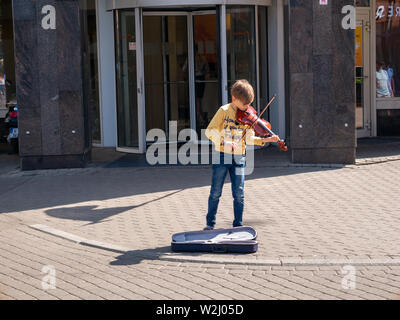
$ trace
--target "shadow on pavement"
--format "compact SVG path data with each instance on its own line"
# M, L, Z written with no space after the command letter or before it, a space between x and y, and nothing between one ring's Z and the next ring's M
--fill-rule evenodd
M139 206L116 207L112 208L101 209L97 209L96 210L97 206L76 206L74 207L66 207L46 210L45 213L50 216L55 218L64 219L86 221L91 222L86 225L95 224L101 222L105 219L135 208Z
M64 219L84 221L90 222L84 226L102 222L106 219L124 212L129 211L153 202L166 198L182 191L183 190L177 190L179 191L172 192L167 195L160 197L154 199L134 206L116 207L99 209L95 209L99 206L85 206L65 207L46 210L45 213L50 216L56 218L60 219Z
M1 203L0 213L7 213L49 208L45 213L63 219L80 219L94 223L127 210L133 210L139 206L168 197L176 193L193 188L208 187L200 191L208 194L211 182L211 167L203 168L192 167L184 169L153 169L137 168L133 170L118 169L81 173L77 172L71 175L42 175L14 177L0 177L0 183L4 185L2 196L8 200ZM246 180L274 178L273 177L332 170L339 170L336 168L322 168L306 167L302 168L288 167L275 167L255 168L253 175L246 176ZM126 205L120 212L118 208L114 210L102 209L99 213L92 205L86 206L81 203L92 201L104 201L118 198ZM136 203L134 199L122 199L130 196L147 194L151 200L143 203ZM80 205L76 208L70 208L74 204ZM225 183L230 183L229 174Z
M202 197L207 198L211 180L211 166L173 167L139 167L118 169L118 158L114 151L108 149L107 157L102 158L100 154L95 155L96 164L101 164L101 159L106 159L115 169L104 170L97 168L91 171L72 170L73 174L52 174L51 170L29 172L28 176L20 175L12 176L0 175L0 193L6 201L2 201L0 208L0 213L7 213L49 208L45 213L55 218L87 221L90 224L102 222L108 218L139 207L191 188L208 187L201 189ZM277 148L271 146L256 151L256 165L253 174L246 176L246 180L263 179L264 186L268 185L268 179L275 177L334 170L341 170L337 168L307 167L289 167L288 153L279 152ZM400 154L400 138L383 139L379 138L372 139L359 139L357 151L360 157L375 154ZM95 201L105 201L111 199L121 199L125 206L112 208L98 208L93 205L83 205L84 202ZM152 200L136 204L134 199L127 200L122 198L145 194ZM128 158L138 155L126 155L126 164L129 164ZM228 174L226 183L230 183ZM105 167L105 163L99 167ZM78 207L72 207L75 203ZM264 192L260 190L260 195Z
M117 257L115 261L110 262L110 265L119 266L133 265L140 264L144 260L158 260L160 256L166 253L171 252L171 246L164 246L153 249L135 250L129 251Z
M45 212L54 217L87 221L96 223L126 210L133 210L138 207L188 189L206 187L208 188L200 191L208 194L211 182L211 166L207 167L202 166L187 168L183 167L177 168L149 168L117 169L86 171L78 170L71 174L52 174L48 172L29 172L29 176L0 176L0 195L8 201L3 201L0 206L0 214L30 210L49 209ZM253 173L245 177L247 181L255 179L266 179L281 176L331 170L338 170L337 168L301 167L256 167ZM104 201L119 198L127 208L113 210L103 209L99 212L91 204L87 207L81 203L92 201ZM151 201L137 204L134 199L122 199L130 196L147 194ZM225 183L230 183L229 174ZM70 208L74 204L78 204L77 208ZM66 206L64 209L56 207Z

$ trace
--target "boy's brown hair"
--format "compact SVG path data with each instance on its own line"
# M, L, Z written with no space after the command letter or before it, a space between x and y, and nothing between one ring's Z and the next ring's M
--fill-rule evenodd
M252 103L254 100L254 90L250 83L246 80L242 79L243 80L237 80L234 84L231 89L231 96L233 96L237 99L239 99L242 103L246 105Z

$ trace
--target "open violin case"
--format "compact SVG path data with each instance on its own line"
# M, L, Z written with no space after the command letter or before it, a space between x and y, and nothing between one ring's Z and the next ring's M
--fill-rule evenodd
M200 231L186 232L174 234L172 237L171 250L175 252L201 252L224 253L254 253L258 250L257 234L256 230L250 227L234 227L236 228L224 229L204 230Z

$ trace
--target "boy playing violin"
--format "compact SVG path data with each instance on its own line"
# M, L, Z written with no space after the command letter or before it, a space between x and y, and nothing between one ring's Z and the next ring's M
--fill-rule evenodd
M212 181L210 193L208 201L208 212L206 218L206 228L203 230L213 230L216 223L216 215L219 201L226 176L229 171L232 187L232 191L234 211L234 216L233 227L237 227L242 226L242 220L244 204L244 179L245 157L246 144L263 146L268 142L276 142L280 139L275 134L267 138L256 137L253 129L249 129L249 126L240 124L236 119L236 111L239 109L245 112L254 99L254 92L253 88L247 80L237 80L231 89L232 102L226 105L220 107L207 127L205 134L213 143L219 159L219 163L214 163L212 167ZM244 133L246 138L242 139Z

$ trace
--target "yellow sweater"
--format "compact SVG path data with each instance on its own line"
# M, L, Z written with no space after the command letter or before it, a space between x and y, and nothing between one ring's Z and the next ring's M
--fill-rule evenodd
M245 138L241 141L244 130L250 126L246 125L241 125L236 120L236 113L231 104L226 104L228 105L221 106L210 122L206 130L205 135L214 143L216 151L234 154L245 154L246 143L252 145L264 145L261 137L256 137L253 129L248 129ZM233 153L230 149L224 150L223 141L231 141L239 144L238 148Z

